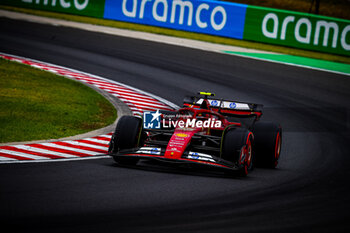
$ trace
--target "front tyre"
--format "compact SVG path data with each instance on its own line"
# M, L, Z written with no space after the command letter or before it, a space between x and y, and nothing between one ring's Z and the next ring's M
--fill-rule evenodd
M221 154L223 159L227 160L235 164L239 168L238 172L240 176L247 176L249 172L253 170L253 137L252 133L248 130L244 128L238 128L230 130L224 135Z
M142 144L142 121L140 118L132 116L122 116L118 122L114 133L113 134L109 145L108 154L112 156L115 161L119 164L128 165L133 165L137 163L139 159L135 157L118 156L117 153L121 150L126 149L130 149L135 148Z

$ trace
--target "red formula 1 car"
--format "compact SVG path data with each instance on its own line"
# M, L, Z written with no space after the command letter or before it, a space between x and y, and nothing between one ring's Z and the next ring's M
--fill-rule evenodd
M281 150L282 136L282 129L278 124L259 121L262 115L262 105L213 98L214 94L201 92L199 96L185 97L183 107L175 111L161 111L144 113L143 118L131 116L124 116L119 120L109 146L109 153L118 164L135 165L139 159L153 159L175 163L200 164L225 169L227 173L245 176L251 171L254 165L275 168L277 165Z

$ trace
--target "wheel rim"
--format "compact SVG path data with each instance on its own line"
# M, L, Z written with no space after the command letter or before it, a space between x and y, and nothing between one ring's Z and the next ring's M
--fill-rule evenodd
M242 167L243 173L244 175L248 175L249 170L252 166L252 150L251 141L249 140L247 145L241 150L240 157L240 164L243 165L243 169Z

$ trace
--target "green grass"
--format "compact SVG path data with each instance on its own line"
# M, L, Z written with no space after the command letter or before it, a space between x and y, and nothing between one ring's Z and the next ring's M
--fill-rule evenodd
M36 10L5 6L0 6L0 8L7 10L14 11L41 16L85 23L96 25L99 25L124 29L146 32L176 37L191 39L209 42L213 43L222 44L255 49L287 54L296 56L300 56L331 61L350 64L350 57L336 55L317 52L305 50L286 47L254 42L233 39L196 33L186 32L151 26L108 20L79 16L60 13L42 11Z
M23 141L59 138L83 133L106 126L113 123L116 118L116 111L112 105L101 95L90 88L76 81L65 78L21 64L9 61L4 59L0 59L0 143L6 142Z

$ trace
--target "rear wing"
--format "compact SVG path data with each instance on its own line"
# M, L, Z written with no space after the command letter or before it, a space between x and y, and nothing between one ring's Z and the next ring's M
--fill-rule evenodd
M230 100L221 99L215 98L211 96L185 96L183 107L201 108L203 102L206 100L208 101L209 105L208 107L213 111L215 111L221 114L226 116L243 117L247 117L254 116L258 118L262 117L262 113L263 105L261 104L247 103Z

